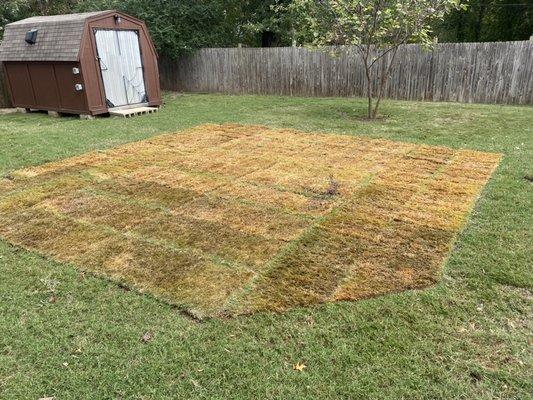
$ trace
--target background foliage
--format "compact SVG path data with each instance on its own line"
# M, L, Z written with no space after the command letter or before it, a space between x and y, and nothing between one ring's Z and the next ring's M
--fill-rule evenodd
M294 23L300 17L289 12L276 13L277 6L285 5L292 0L93 0L1 0L0 5L0 38L5 24L34 15L44 15L114 8L138 17L146 21L160 54L173 57L184 51L202 47L216 47L235 46L240 43L247 46L283 46L290 45L294 39L300 44L306 43L310 37L304 32L294 30ZM453 12L442 22L435 24L434 30L440 42L473 41L526 40L533 32L533 0L469 0L467 10Z
M435 32L441 42L478 42L512 40L527 40L533 33L533 0L469 0L467 10L453 12L441 23L435 25Z
M110 9L116 9L137 17L146 21L154 41L160 53L174 58L181 52L203 47L218 47L235 46L240 43L250 46L259 46L286 45L291 43L290 21L271 10L271 6L283 3L288 0L124 0L3 0L0 4L0 38L5 24L34 15L51 15L60 13L77 12Z

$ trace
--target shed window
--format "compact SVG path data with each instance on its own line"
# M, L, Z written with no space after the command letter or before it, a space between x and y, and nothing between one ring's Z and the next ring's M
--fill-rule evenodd
M38 30L37 29L33 29L26 32L25 39L26 43L30 44L31 45L35 44L36 42Z

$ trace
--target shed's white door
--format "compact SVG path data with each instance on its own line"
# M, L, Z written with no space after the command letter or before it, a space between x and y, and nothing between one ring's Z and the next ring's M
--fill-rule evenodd
M138 32L131 30L106 30L103 29L95 31L95 36L101 71L108 107L115 107L146 102L146 94L141 56L139 42Z

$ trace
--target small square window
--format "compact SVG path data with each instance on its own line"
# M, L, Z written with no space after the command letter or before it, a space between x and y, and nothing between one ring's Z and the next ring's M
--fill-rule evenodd
M35 44L36 42L38 30L37 29L33 29L27 32L26 31L25 39L26 43L30 44L31 45Z

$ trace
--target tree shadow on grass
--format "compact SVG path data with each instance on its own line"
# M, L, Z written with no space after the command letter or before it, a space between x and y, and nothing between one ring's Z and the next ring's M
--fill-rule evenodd
M292 115L306 119L311 118L316 121L338 124L340 120L343 123L349 122L358 123L362 122L371 123L377 123L386 121L389 116L388 114L381 114L375 119L368 118L368 115L366 105L357 103L353 104L338 104L325 102L320 104L308 104L304 107L288 107L284 109L283 113L287 115Z

